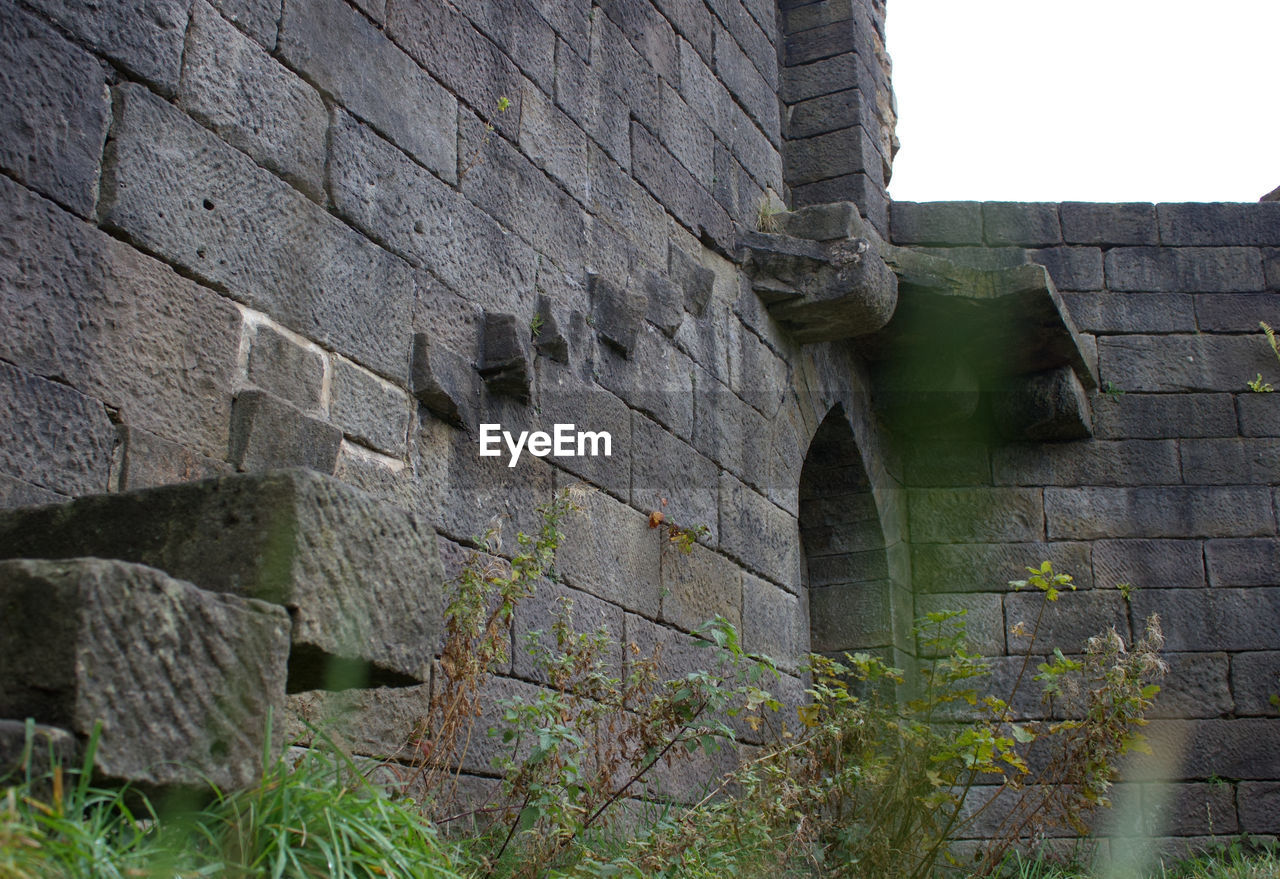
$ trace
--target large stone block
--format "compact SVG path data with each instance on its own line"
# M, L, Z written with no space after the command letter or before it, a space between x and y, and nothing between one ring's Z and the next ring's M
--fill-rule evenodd
M105 776L150 786L211 784L228 791L251 784L261 772L270 712L283 716L290 619L284 608L253 600L207 592L148 567L94 558L56 561L13 560L0 563L0 716L29 717L87 736L102 723L94 770Z
M1089 638L1113 629L1130 645L1129 608L1119 591L1106 589L1062 593L1057 601L1047 603L1043 594L1033 588L1005 596L1006 622L1010 630L1009 639L1009 653L1022 654L1033 648L1037 652L1050 652L1056 647L1068 654L1082 653ZM1031 638L1038 616L1041 624L1032 648ZM1014 634L1012 629L1020 623L1026 634Z
M457 101L374 26L341 0L292 0L283 7L278 51L283 59L352 112L361 117L428 168L450 182L456 179L457 143Z
M1044 536L1044 511L1041 491L1037 489L996 489L975 487L956 489L911 489L908 493L912 539L924 542L988 542L1041 540Z
M106 491L115 439L115 431L102 404L64 385L39 378L0 361L0 410L7 414L0 423L0 468L9 475L53 492L70 495Z
M1105 258L1105 269L1108 288L1114 291L1157 292L1246 292L1266 289L1259 251L1255 248L1237 247L1208 248L1204 247L1118 247L1108 251Z
M66 499L65 496L18 478L5 474L0 474L0 509L29 506L59 502Z
M189 5L181 0L146 0L140 5L130 0L108 0L102 3L91 0L37 0L32 6L82 41L91 49L104 55L134 76L155 85L165 94L173 94L178 84Z
M1235 701L1235 711L1236 715L1275 716L1279 707L1272 702L1273 697L1280 693L1280 651L1267 650L1265 651L1236 653L1231 658L1231 688ZM1278 646L1273 642L1272 647Z
M1194 296L1196 320L1200 330L1206 332L1259 333L1261 320L1273 326L1280 324L1280 293L1269 293L1207 294Z
M1273 539L1239 540L1222 539L1205 541L1204 553L1209 579L1209 585L1243 587L1280 585L1280 541Z
M1159 243L1155 206L1147 203L1101 204L1097 203L1064 202L1059 207L1063 238L1069 244L1120 245L1155 245Z
M1233 688L1230 683L1228 670L1229 662L1228 654L1220 652L1194 653L1176 653L1164 652L1161 657L1169 664L1169 670L1159 684L1161 688L1149 716L1167 718L1219 717L1231 713L1233 708Z
M213 592L228 592L290 607L293 620L290 690L350 686L367 663L369 684L426 681L439 626L441 569L434 535L412 515L332 479L308 471L292 470L259 475L236 476L114 495L90 496L68 504L0 514L0 557L64 558L90 555L147 564ZM325 679L330 672L343 672L343 680Z
M1254 394L1241 394L1236 397L1236 406L1238 411L1240 434L1247 437L1280 437L1280 399L1273 399L1271 394L1263 393Z
M607 632L611 647L600 656L606 673L622 679L624 663L624 611L620 607L581 591L550 581L538 582L536 592L515 608L512 630L513 640L512 668L514 676L544 684L550 684L547 668L535 660L534 643L543 651L555 651L556 639L552 630L553 622L566 612L573 622L572 630L578 634Z
M113 133L113 158L104 174L103 221L209 283L217 285L285 325L385 375L403 379L407 373L413 282L408 265L360 236L316 204L142 88L126 83L117 90L119 113Z
M551 20L556 19L563 22L574 15L572 2L557 16L550 13L544 0L538 8L525 0L515 0L502 4L496 4L483 0L461 0L455 5L529 77L548 94L553 88L555 69L554 59L556 36ZM522 104L521 115L527 112L527 106Z
M744 575L742 581L742 641L745 650L770 657L784 670L794 671L804 664L809 650L808 602L773 584L751 575Z
M405 457L412 413L411 398L402 388L387 382L341 358L334 358L331 385L330 418L346 435L363 444L396 458Z
M661 619L687 631L697 630L719 615L742 631L744 623L744 576L739 567L721 555L698 545L693 545L687 554L672 543L664 543L661 550Z
M1098 340L1100 373L1125 391L1164 392L1243 391L1246 382L1257 373L1267 374L1275 369L1275 356L1262 339L1243 336L1199 334L1191 335L1105 337Z
M652 134L638 123L632 123L632 161L634 177L687 228L695 235L709 240L723 253L728 253L732 246L732 229L728 216L709 194Z
M585 204L587 199L587 146L585 133L536 86L526 84L523 94L519 141L520 147L538 167L557 181L580 203Z
M1160 615L1167 651L1215 651L1266 650L1276 647L1276 622L1280 617L1280 587L1246 589L1222 588L1198 590L1139 590L1132 594L1134 619L1144 619L1154 612Z
M1104 275L1102 251L1098 248L1082 247L1050 247L1027 252L1027 261L1046 266L1058 289L1064 291L1086 291L1102 289Z
M252 471L298 466L324 473L334 473L343 432L333 425L306 415L290 404L264 391L246 390L237 395L232 412L230 449L226 458L238 469Z
M1167 487L1110 488L1045 488L1045 506L1049 537L1053 539L1095 539L1137 537L1190 538L1216 536L1242 537L1274 534L1275 526L1269 491L1264 488L1242 487Z
M1266 833L1280 834L1280 783L1272 782L1242 782L1238 785L1237 800L1240 828L1244 832L1256 834Z
M276 172L314 199L322 201L328 113L317 91L268 55L264 49L237 30L203 1L193 7L188 49L185 55L178 97L181 106L231 144L245 151L262 165Z
M673 28L651 2L637 2L633 0L603 0L599 7L625 35L635 49L658 74L668 82L679 82L679 49Z
M590 492L581 498L583 512L566 520L561 527L565 537L557 552L556 569L570 585L655 620L660 610L661 550L659 530L650 527L648 516L617 501L600 492Z
M919 590L929 592L987 592L1007 589L1010 580L1026 579L1027 567L1039 567L1042 562L1050 561L1057 572L1070 574L1078 588L1085 589L1092 587L1094 582L1090 561L1090 545L1086 543L1068 542L1055 543L1032 542L1028 543L964 544L940 544L912 543L911 562L913 581Z
M1154 721L1145 731L1154 755L1134 761L1143 773L1165 778L1181 776L1189 780L1227 779L1254 780L1269 780L1280 777L1280 718L1173 720Z
M865 173L879 181L881 160L873 141L862 127L853 127L800 140L788 141L784 155L784 167L788 183L796 186L860 172Z
M1093 563L1095 583L1106 589L1125 582L1136 588L1203 588L1205 584L1204 545L1199 540L1099 540L1093 544Z
M391 38L470 107L505 136L514 141L518 138L523 79L517 67L491 42L483 36L460 14L438 0L388 0L386 29ZM380 80L371 79L369 85L375 99L381 87ZM506 98L510 105L503 111L501 98ZM357 65L351 69L356 73L362 69Z
M1050 203L1031 203L987 202L982 205L984 240L988 246L1016 245L1034 247L1044 247L1061 243L1062 238L1057 205Z
M1098 400L1093 407L1095 434L1098 439L1208 437L1228 437L1237 435L1236 411L1230 393L1175 394L1144 394L1126 393Z
M916 595L914 611L917 618L933 613L946 612L960 612L964 615L957 620L964 626L966 648L984 656L1000 656L1006 654L1006 631L1004 607L1001 594L977 593L951 593L947 594ZM922 643L917 646L922 655L933 655Z
M719 496L720 547L722 551L742 561L748 568L794 593L798 593L802 577L801 573L802 557L800 549L799 528L796 519L762 495L727 473L721 473Z
M1235 438L1183 440L1179 445L1184 482L1191 484L1280 484L1280 438Z
M992 468L995 485L1142 485L1175 484L1181 482L1178 444L1171 440L1092 441L1048 444L1008 444L992 450Z
M632 413L630 503L641 511L661 511L674 523L682 527L706 529L705 542L713 546L718 542L718 469L714 463L683 441L639 413Z
M455 290L464 292L469 300L488 309L531 312L537 271L537 255L529 246L365 126L343 112L336 115L331 133L329 184L337 212L366 234L413 262L420 263Z
M717 75L735 96L765 134L775 145L779 145L781 128L776 87L770 85L733 39L727 39L718 34L715 43L715 67Z
M234 471L232 465L225 461L204 456L194 452L180 444L131 425L119 425L118 430L120 446L109 491L123 491L191 481L229 474Z
M1162 203L1156 208L1159 219L1160 239L1165 246L1207 245L1224 246L1257 245L1280 246L1280 203L1266 202L1253 204L1243 203L1192 203Z
M1081 292L1083 293L1064 293L1062 298L1081 331L1102 334L1115 334L1194 333L1197 329L1196 296L1180 293L1148 293L1134 294Z
M893 243L903 245L953 246L958 245L979 245L983 243L983 231L982 204L978 202L938 202L934 203L894 202L890 211L890 235Z
M321 408L326 366L326 359L322 351L316 347L295 341L276 329L263 322L252 327L246 370L246 377L251 384L286 400L304 410L316 412Z
M881 581L812 589L808 593L811 630L811 649L815 652L830 653L890 646L893 642L892 586L886 581Z
M0 164L23 182L85 217L91 216L97 195L99 165L110 112L103 64L12 4L0 9L0 88L8 97L0 107Z
M4 316L4 332L0 334L0 357L40 375L56 377L118 409L124 422L170 437L180 437L199 452L221 458L226 452L230 411L232 371L238 358L241 318L236 308L224 299L117 240L76 219L10 181L0 177L0 311Z

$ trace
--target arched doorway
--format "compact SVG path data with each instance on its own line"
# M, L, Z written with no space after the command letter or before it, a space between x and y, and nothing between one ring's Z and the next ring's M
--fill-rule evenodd
M836 655L845 651L886 650L894 645L892 601L893 591L884 533L866 467L843 408L838 405L829 412L814 435L801 472L799 496L799 526L804 559L803 571L808 589L811 651Z

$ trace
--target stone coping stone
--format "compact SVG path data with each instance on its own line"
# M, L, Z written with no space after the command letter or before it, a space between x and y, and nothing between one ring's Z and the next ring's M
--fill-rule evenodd
M283 608L260 601L205 591L146 566L96 558L54 560L11 559L0 563L0 717L25 718L70 731L82 742L101 724L93 767L99 776L155 787L200 787L209 782L223 789L245 788L260 777L271 716L283 717L290 631L289 615Z
M329 477L299 468L225 477L118 494L85 496L66 504L14 510L0 515L0 558L56 558L95 556L147 564L213 592L226 592L286 606L293 619L293 644L290 660L289 690L408 684L427 682L433 647L437 641L443 572L433 532L412 514Z

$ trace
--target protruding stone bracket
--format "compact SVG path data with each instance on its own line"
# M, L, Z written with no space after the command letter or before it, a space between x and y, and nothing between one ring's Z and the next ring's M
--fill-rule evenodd
M469 428L477 424L477 413L479 405L480 379L474 367L460 355L434 342L428 334L418 333L413 336L411 367L411 386L415 398L431 412L442 419L460 427Z
M965 422L989 410L999 431L1007 437L1038 440L1076 438L1092 434L1086 391L1097 387L1097 375L1047 270L1038 264L983 268L962 265L945 258L887 244L862 219L855 204L844 202L812 206L763 218L767 231L740 231L736 257L772 316L802 343L857 339L857 351L872 362L878 409L894 427L912 432ZM989 407L980 406L984 395L993 399Z
M742 232L738 237L737 259L752 280L752 286L772 315L801 342L837 341L866 335L881 330L893 315L897 301L897 279L881 257L878 237L871 231L864 238L857 235L865 230L855 206L845 203L806 208L793 213L774 214L770 219L771 232Z
M980 390L990 401L989 410L997 433L1009 439L1058 440L1083 438L1093 433L1086 390L1097 387L1097 375L1046 268L1035 264L989 269L963 266L942 257L885 245L884 258L899 279L899 302L894 316L881 331L860 341L858 350L874 362L875 386L883 391L876 403L892 424L913 432L935 428L950 418L952 424L965 420L978 410L975 394ZM962 371L963 401L939 406L937 396Z
M486 313L482 339L482 359L479 371L490 391L496 394L512 397L526 403L530 400L533 369L531 345L531 331L527 323L508 313Z

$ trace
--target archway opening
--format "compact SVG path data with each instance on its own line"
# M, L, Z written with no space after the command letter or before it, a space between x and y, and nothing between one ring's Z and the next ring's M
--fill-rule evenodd
M813 438L801 472L799 495L799 523L809 606L811 651L830 655L850 651L886 650L893 646L892 591L884 534L870 482L858 445L842 407L836 406L824 419Z

